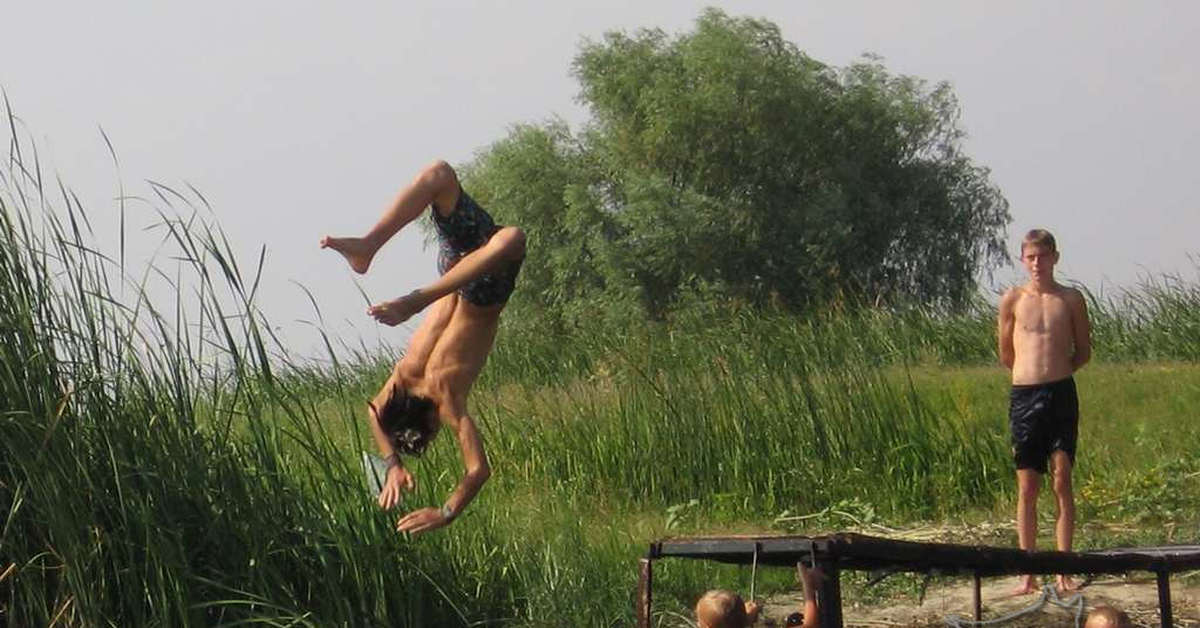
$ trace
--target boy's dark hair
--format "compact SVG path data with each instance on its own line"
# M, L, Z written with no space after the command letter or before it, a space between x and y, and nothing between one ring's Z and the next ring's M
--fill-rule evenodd
M427 398L411 394L405 389L393 384L392 393L385 404L379 408L370 403L379 426L387 437L395 453L400 454L417 456L421 455L436 434L438 425L429 418L434 406L433 402Z

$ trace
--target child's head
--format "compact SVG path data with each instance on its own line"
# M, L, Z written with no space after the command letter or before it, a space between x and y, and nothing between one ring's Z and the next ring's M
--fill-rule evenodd
M753 603L745 603L740 596L732 592L724 590L710 590L701 597L696 605L695 612L699 628L744 628L751 625L757 619L758 607Z
M388 438L393 449L397 454L421 455L436 434L440 423L434 418L434 404L430 399L410 394L408 390L397 384L392 384L391 390L385 402L378 409L372 405L376 418L381 429Z
M1085 628L1130 628L1132 624L1130 619L1126 613L1110 606L1102 605L1096 607L1088 616L1085 624Z
M1045 248L1050 253L1057 253L1056 242L1055 238L1049 231L1042 229L1032 229L1024 236L1020 249L1023 257L1027 246L1037 246Z
M1053 268L1059 258L1054 236L1049 232L1043 229L1033 229L1028 232L1022 240L1021 249L1021 260L1031 277L1036 279L1053 277Z

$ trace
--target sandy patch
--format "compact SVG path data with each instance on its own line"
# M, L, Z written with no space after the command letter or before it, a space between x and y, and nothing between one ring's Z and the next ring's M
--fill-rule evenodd
M879 605L859 606L849 599L844 599L843 617L846 627L947 626L947 617L956 615L965 620L961 626L972 626L972 587L969 579L960 583L932 584L926 592L923 604L918 604L918 597L895 599ZM1095 580L1079 591L1083 607L1082 616L1097 605L1107 604L1126 611L1137 626L1160 626L1157 589L1153 576L1123 578L1106 576ZM1010 595L1017 582L1014 577L985 578L981 591L984 621L993 620L1030 607L1044 598L1042 593L1019 596ZM1063 627L1074 626L1075 609L1059 607L1049 601L1011 621L991 625L1011 627ZM1200 587L1183 585L1173 581L1171 588L1175 625L1200 627ZM783 626L785 617L799 608L800 596L796 594L767 599L761 626ZM1073 596L1065 594L1059 599L1069 603Z

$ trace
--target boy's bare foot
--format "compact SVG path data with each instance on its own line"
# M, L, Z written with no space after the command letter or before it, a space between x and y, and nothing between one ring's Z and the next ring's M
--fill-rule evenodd
M324 236L320 242L320 248L331 248L342 255L356 273L362 274L367 271L373 258L375 251L364 238L351 237L339 238Z
M1033 575L1026 575L1020 577L1017 588L1016 586L1012 591L1010 595L1015 596L1025 595L1036 592L1039 590L1037 583Z
M418 289L410 293L396 299L371 306L368 310L368 314L382 324L394 326L407 320L427 307L431 303Z
M1059 592L1073 592L1079 590L1079 585L1070 577L1066 575L1059 575L1057 578L1057 588Z

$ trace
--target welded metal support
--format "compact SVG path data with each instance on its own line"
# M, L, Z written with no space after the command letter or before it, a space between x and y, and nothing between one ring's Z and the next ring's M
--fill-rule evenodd
M638 592L636 603L636 619L638 628L650 628L651 624L652 582L653 578L651 560L643 557L640 561L640 572Z
M982 622L981 578L979 572L975 571L973 574L973 600L974 622Z
M1170 589L1169 572L1165 569L1161 569L1156 572L1157 579L1161 626L1164 628L1171 628L1173 625L1173 616Z
M819 624L820 628L843 628L842 605L840 590L840 572L837 561L819 561L819 566L825 577L817 592L818 613L820 619Z

